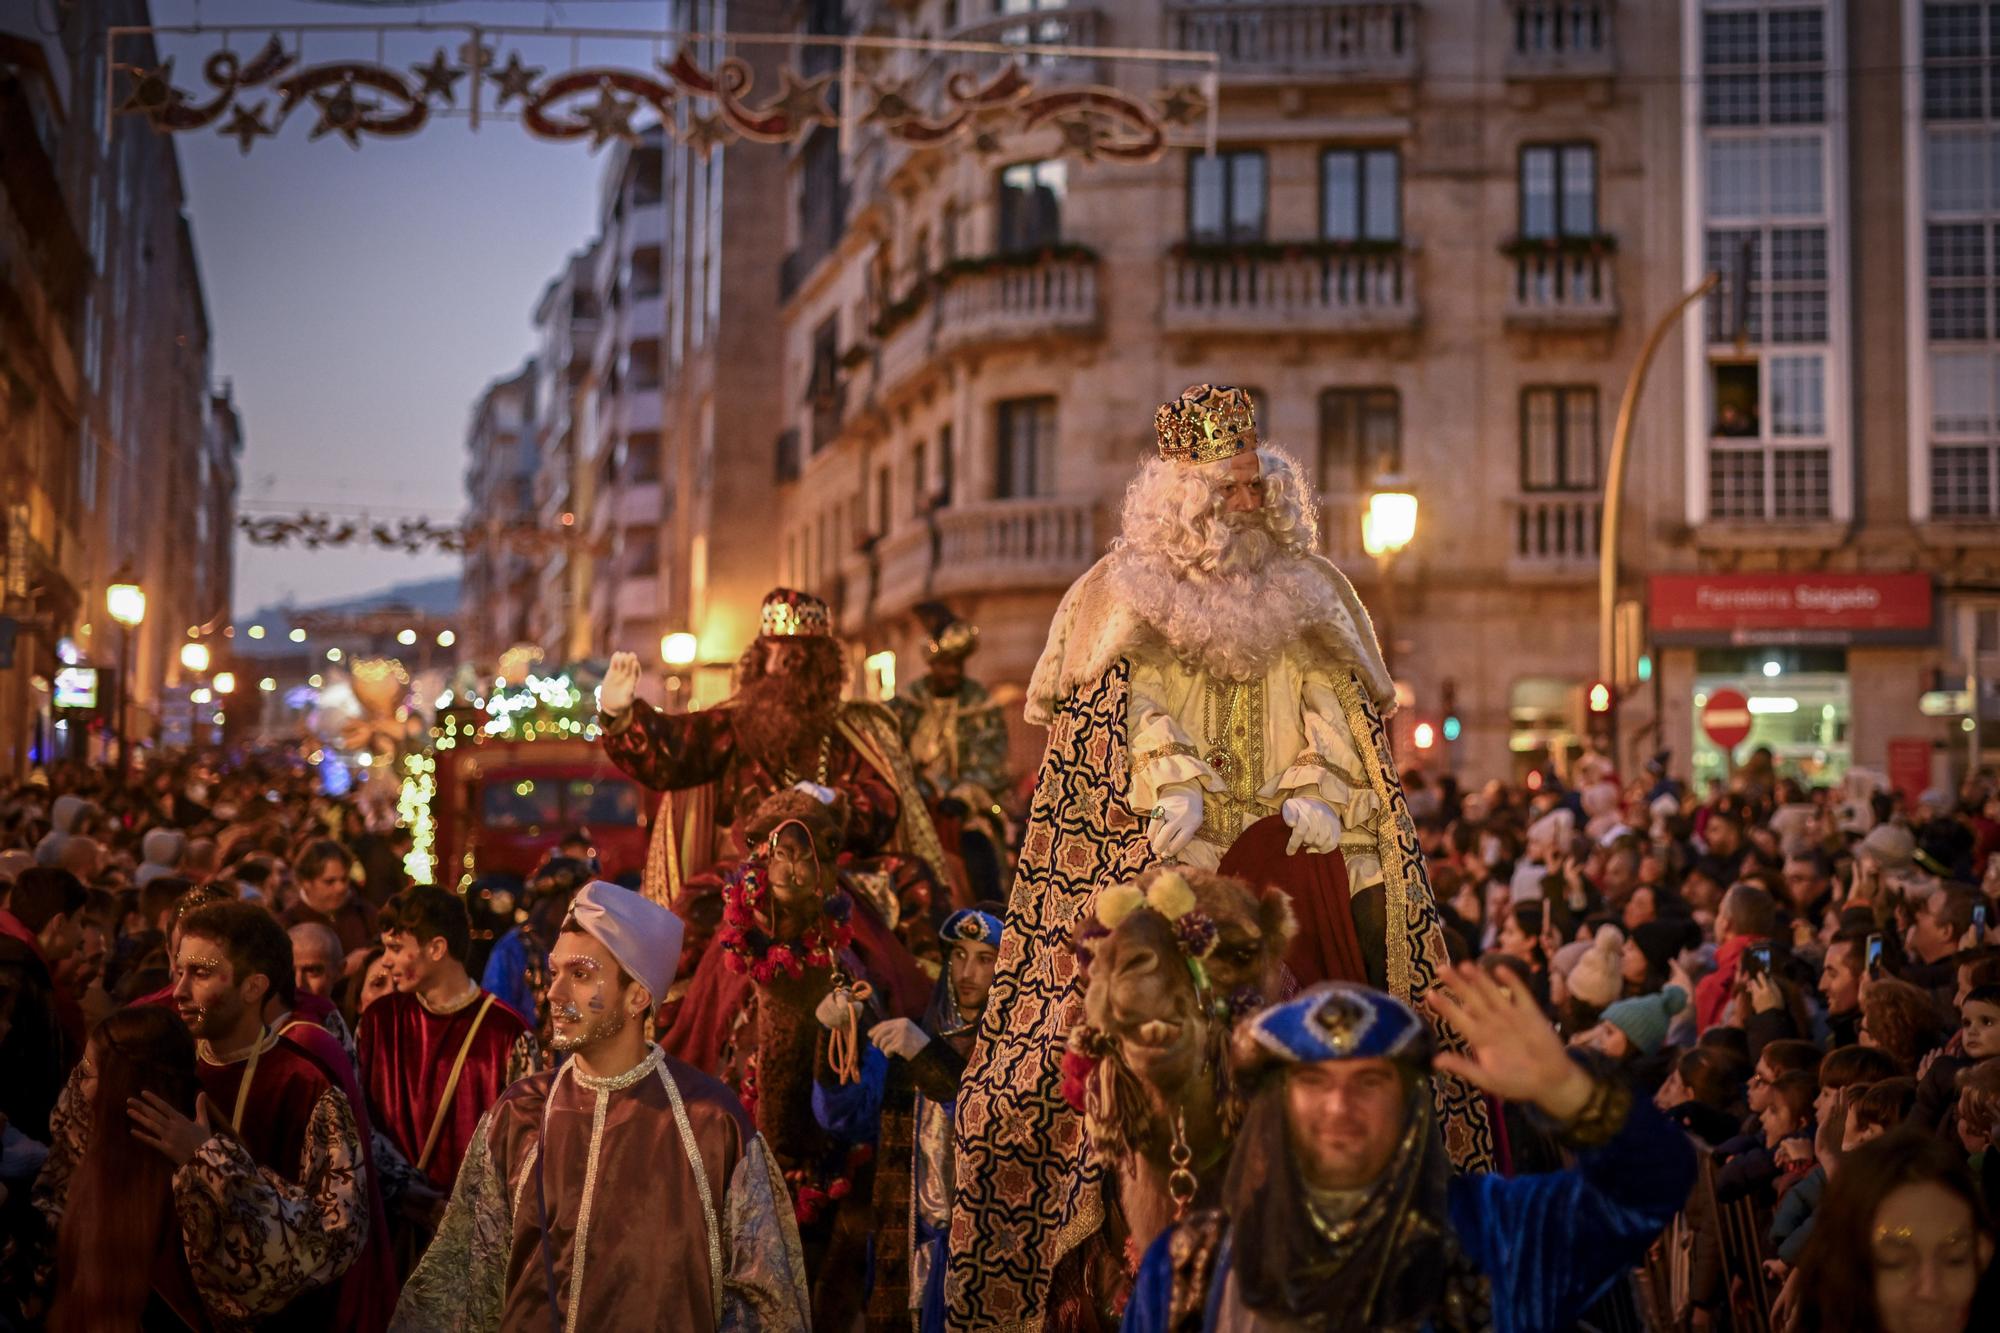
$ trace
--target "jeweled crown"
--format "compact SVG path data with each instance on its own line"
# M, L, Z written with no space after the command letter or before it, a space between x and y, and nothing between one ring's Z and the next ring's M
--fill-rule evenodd
M1186 389L1177 399L1162 405L1156 414L1159 455L1170 461L1199 464L1220 461L1258 447L1254 402L1250 392L1237 386L1200 384Z
M826 636L832 634L832 617L826 602L809 593L785 588L777 588L768 593L762 602L760 632L765 637Z

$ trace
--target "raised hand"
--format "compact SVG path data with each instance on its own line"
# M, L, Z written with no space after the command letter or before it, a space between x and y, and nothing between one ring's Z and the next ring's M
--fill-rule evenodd
M634 701L640 676L640 664L636 653L620 652L612 656L604 678L598 689L598 707L606 717L617 717L626 712Z
M1434 1066L1506 1100L1531 1102L1565 1124L1581 1112L1593 1093L1591 1077L1570 1059L1560 1038L1536 1005L1533 996L1520 989L1504 987L1474 964L1461 964L1445 973L1443 984L1425 993L1425 1003L1437 1017L1451 1025L1466 1040L1468 1054L1440 1050Z
M180 1113L155 1093L147 1092L128 1100L127 1106L134 1138L158 1151L178 1168L187 1164L214 1134L211 1124L211 1105L205 1093L197 1097L196 1117L192 1120Z

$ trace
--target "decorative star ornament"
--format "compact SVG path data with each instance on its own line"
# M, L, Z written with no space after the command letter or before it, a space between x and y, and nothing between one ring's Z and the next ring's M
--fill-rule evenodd
M714 148L726 146L736 139L735 131L718 115L704 115L690 111L688 128L682 140L705 161Z
M870 88L874 98L873 104L863 118L863 123L879 123L891 125L919 118L922 112L908 97L908 82L889 85L871 83Z
M264 120L265 103L249 107L239 104L232 107L229 120L217 131L223 136L236 138L242 153L248 155L256 138L273 136L275 132Z
M786 119L788 129L797 132L814 123L832 125L837 123L838 117L827 104L824 93L832 81L833 75L825 75L807 80L800 80L790 66L780 69L782 87L778 95L760 109L761 114L782 114Z
M512 99L526 101L534 84L544 72L542 67L529 66L523 63L518 51L510 51L506 64L489 76L496 85L495 106L503 106Z
M464 76L465 71L454 67L445 50L439 47L428 64L412 67L421 84L421 97L428 99L434 96L440 97L448 104L455 105L455 86L457 81Z
M120 114L135 113L156 117L181 100L183 95L172 86L173 59L169 58L157 69L130 69L131 87L127 97L118 109Z
M313 98L321 113L320 120L309 134L309 138L317 139L329 133L338 133L357 149L360 145L359 134L364 114L373 108L355 98L353 81L342 82L337 90L330 94L315 92Z
M638 108L635 101L618 98L609 82L600 84L598 99L579 114L591 130L593 152L615 138L633 142L638 138L630 123Z
M1156 92L1154 98L1162 119L1169 125L1185 126L1193 123L1208 111L1207 98L1193 85L1177 85Z

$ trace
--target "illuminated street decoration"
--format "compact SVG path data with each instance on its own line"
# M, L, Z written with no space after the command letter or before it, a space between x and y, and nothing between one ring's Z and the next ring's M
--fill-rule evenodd
M358 148L363 139L413 136L438 115L514 119L530 134L549 141L587 141L593 151L617 141L634 142L651 122L702 155L737 142L792 144L823 125L847 134L865 129L912 148L962 144L983 155L1032 149L1095 160L1156 161L1176 132L1200 126L1199 138L1213 145L1216 56L1206 53L1080 46L737 33L677 33L679 47L643 66L574 63L578 42L626 41L663 49L663 34L620 30L385 24L287 27L113 28L104 96L117 115L143 115L162 133L215 129L247 152L296 116L310 122L309 139L336 137ZM177 82L173 57L148 68L117 59L119 38L144 35L222 44L201 62L201 90ZM323 32L376 37L376 59L306 62L302 45ZM514 48L502 60L488 39L571 39L572 68L531 64ZM1153 70L1162 84L1146 94L1049 70L1096 70L1099 62ZM453 30L466 34L453 50L438 45L425 61L387 60L388 38L418 33L426 43ZM750 57L721 54L723 46L777 49L775 74L761 78ZM788 62L793 48L820 56L838 72L805 73ZM925 63L907 78L889 77L886 65ZM232 46L261 39L263 44L246 60ZM977 62L978 68L947 68L952 61Z
M547 554L557 549L608 554L608 540L590 540L575 528L542 529L522 526L502 527L476 522L466 524L442 523L426 518L403 518L392 521L375 521L306 511L286 516L238 515L237 529L252 545L270 547L339 548L361 543L414 555L428 553L459 555L485 546L525 554Z

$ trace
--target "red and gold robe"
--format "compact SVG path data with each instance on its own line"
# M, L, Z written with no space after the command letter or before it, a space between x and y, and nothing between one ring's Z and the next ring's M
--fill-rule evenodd
M196 1074L209 1101L236 1130L219 1129L173 1177L174 1206L194 1281L206 1308L220 1321L296 1331L341 1329L341 1312L365 1306L364 1297L343 1288L379 1278L387 1240L370 1226L370 1181L359 1127L349 1101L325 1066L297 1046L268 1033L257 1047L254 1060L220 1064L198 1058Z
M536 1040L523 1018L479 989L449 1014L432 1010L413 993L392 993L372 1004L362 1018L357 1039L366 1098L374 1124L439 1189L449 1193L481 1117L509 1084L533 1072L537 1064ZM447 1109L438 1117L462 1049L466 1053ZM436 1125L436 1142L427 1163L421 1158Z
M667 1057L656 1045L632 1071L602 1080L581 1074L573 1061L509 1087L478 1127L438 1235L404 1288L392 1328L417 1333L501 1330L656 1329L703 1333L721 1329L797 1333L810 1325L803 1258L783 1180L740 1103L719 1082Z
M605 756L634 780L669 795L660 803L643 887L648 896L669 906L687 877L720 861L740 860L746 853L735 826L768 796L805 778L842 792L850 805L843 854L856 859L895 853L921 864L940 887L950 881L947 861L911 770L892 716L877 704L844 702L826 744L824 777L816 763L797 773L776 773L740 749L731 704L685 714L666 714L639 700L615 718L600 718Z

